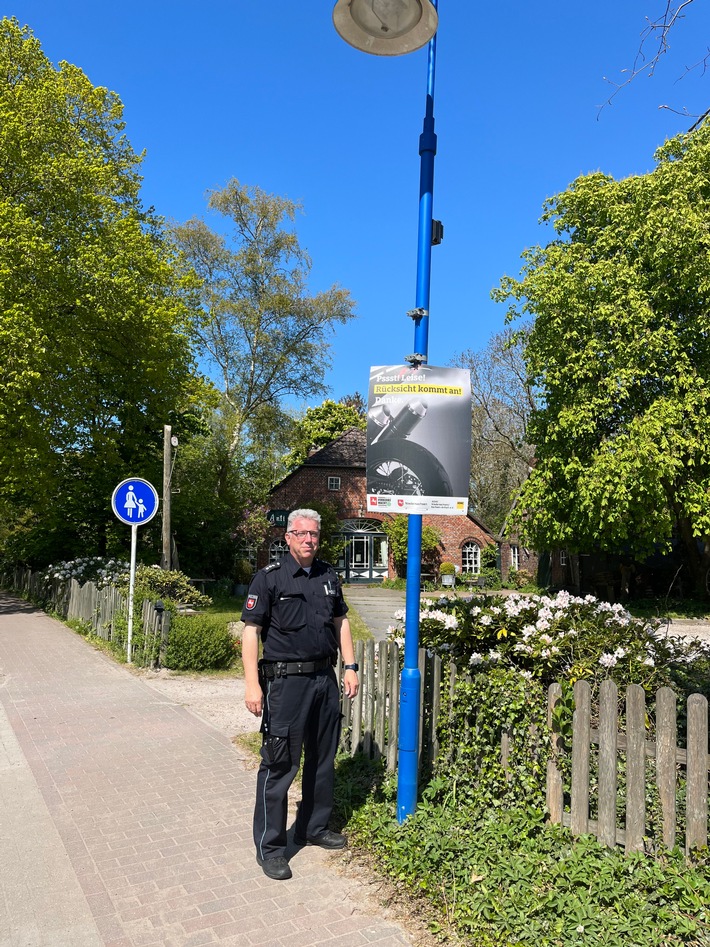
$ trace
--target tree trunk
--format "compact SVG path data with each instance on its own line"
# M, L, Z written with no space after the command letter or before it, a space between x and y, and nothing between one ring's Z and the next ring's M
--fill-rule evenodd
M683 546L685 563L689 571L689 576L692 586L694 595L699 598L705 598L709 595L707 578L710 567L710 537L706 536L701 539L694 535L691 521L686 518L678 519L678 529Z

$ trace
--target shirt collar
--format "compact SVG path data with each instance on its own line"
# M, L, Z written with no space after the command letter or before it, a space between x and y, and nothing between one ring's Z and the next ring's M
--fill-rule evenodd
M309 575L295 559L289 551L282 560L282 565L286 565L291 575L295 576L300 574L305 575ZM321 561L315 557L312 563L310 575L316 575L320 573L321 569Z

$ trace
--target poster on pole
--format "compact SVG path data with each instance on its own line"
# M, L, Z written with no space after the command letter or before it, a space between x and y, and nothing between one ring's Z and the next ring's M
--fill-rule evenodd
M466 515L468 510L471 444L471 397L470 376L467 370L430 366L393 365L371 367L368 396L367 445L367 502L369 510L381 512L450 515Z

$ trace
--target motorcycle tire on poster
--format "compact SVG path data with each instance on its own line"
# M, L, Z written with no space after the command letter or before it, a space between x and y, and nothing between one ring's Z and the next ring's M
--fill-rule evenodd
M452 496L453 492L447 473L441 464L427 449L413 442L394 443L387 440L367 447L367 489L369 493L380 494L419 496Z

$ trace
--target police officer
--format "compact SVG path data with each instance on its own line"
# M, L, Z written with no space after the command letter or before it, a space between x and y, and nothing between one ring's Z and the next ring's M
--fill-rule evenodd
M293 876L285 855L288 790L297 772L303 749L302 796L295 825L294 840L299 845L314 844L330 849L344 848L347 839L327 828L333 807L334 761L340 734L340 699L333 667L340 649L345 667L343 686L346 697L355 698L359 685L351 633L339 579L332 566L315 557L320 537L320 515L311 509L298 509L289 514L286 536L289 551L282 560L259 571L251 583L241 618L245 623L242 641L246 708L258 717L263 714L261 761L257 779L257 793L253 828L258 862L267 876L280 881ZM263 644L263 658L259 662L259 637Z

